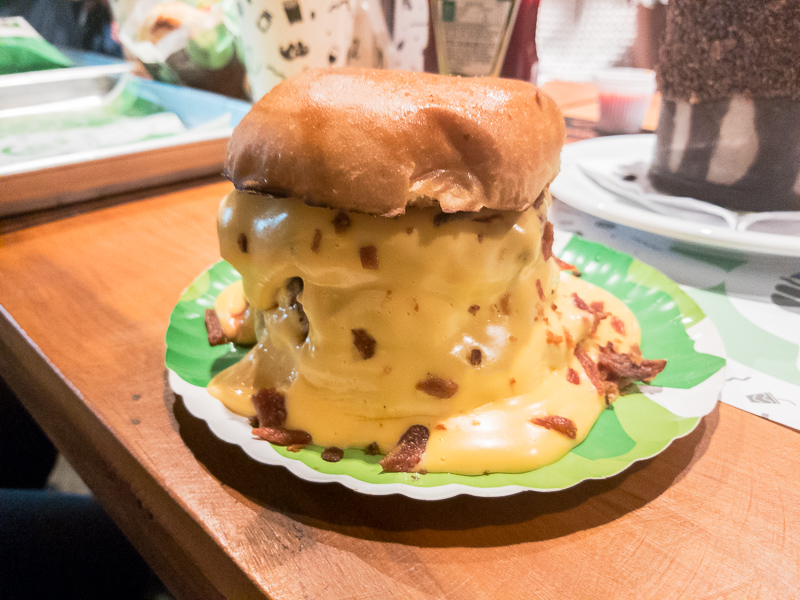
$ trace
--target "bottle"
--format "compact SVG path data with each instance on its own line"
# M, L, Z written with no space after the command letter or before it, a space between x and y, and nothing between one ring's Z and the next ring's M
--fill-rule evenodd
M503 67L506 53L517 16L521 0L432 0L432 22L439 73L468 76L499 76Z

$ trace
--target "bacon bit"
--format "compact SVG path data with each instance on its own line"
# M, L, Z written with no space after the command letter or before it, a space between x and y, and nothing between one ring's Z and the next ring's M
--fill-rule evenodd
M416 385L416 389L431 396L443 399L449 398L456 394L458 390L458 384L451 379L444 379L428 373L425 379L419 381Z
M287 415L285 400L285 396L279 392L274 388L265 388L258 391L251 396L251 400L255 408L259 426L261 427L276 428L282 427L286 421Z
M245 233L240 233L237 238L237 244L239 248L242 253L248 253L248 239Z
M473 305L472 305L468 308L468 312L474 316L480 310L480 306L476 304Z
M625 336L625 327L624 322L620 318L616 316L611 316L611 325L612 329L621 335Z
M513 387L516 383L516 379L515 378L511 378L509 381L509 385Z
M554 232L552 223L546 220L542 235L542 255L545 260L549 260L553 255L552 250L552 246L554 239Z
M534 424L543 427L547 429L556 431L571 439L576 439L577 433L577 428L574 422L570 419L562 416L552 415L546 415L548 416L534 418L529 421Z
M558 308L556 304L554 303L551 304L551 309L553 312L557 312L557 308Z
M576 385L580 384L580 377L576 371L572 368L568 368L566 374L566 379L568 382Z
M311 244L311 248L312 252L317 253L319 252L322 237L322 233L320 229L315 229L314 237Z
M577 267L560 259L558 256L553 256L555 261L560 270L565 270L572 271L576 276L580 276L582 274L578 271Z
M434 426L434 428L435 430L446 431L447 429L445 425L440 423Z
M343 211L339 211L332 221L333 226L334 224L335 233L339 234L343 233L349 229L351 225L351 220L348 214Z
M571 295L574 305L579 309L584 311L591 312L589 307L584 300L577 295L574 291Z
M536 279L536 285L537 293L541 301L543 302L547 299L544 293L542 284L540 279Z
M556 345L560 344L563 340L563 336L558 336L554 334L549 330L546 330L546 343L549 344Z
M370 270L377 270L379 267L377 252L377 248L373 246L360 247L359 252L362 268Z
M306 445L311 444L312 440L311 436L307 432L300 430L290 430L277 427L260 427L252 430L253 434L271 443L283 446Z
M509 335L508 337L508 341L513 343L517 341L517 337L513 335Z
M604 395L603 381L597 366L585 350L580 347L576 347L574 353L574 354L582 366L587 376L599 395Z
M617 382L609 381L605 381L604 386L605 400L607 405L609 405L615 401L619 397L620 393L619 385Z
M478 348L473 348L469 354L468 360L471 366L480 366L482 362L482 351Z
M574 340L571 334L567 328L563 327L562 329L564 334L564 338L566 342L566 346L569 350L570 349L574 347Z
M380 450L377 442L371 442L364 450L364 454L371 456L380 455Z
M610 315L604 311L604 304L601 302L592 302L591 305L587 305L585 301L577 295L574 291L571 295L574 303L576 307L592 314L593 322L590 335L594 335L596 332L600 322Z
M229 342L223 330L217 314L214 309L206 309L205 314L205 325L207 333L208 342L210 346L216 346L225 344Z
M287 450L291 452L297 453L306 448L307 448L307 445L303 444L291 444L286 447Z
M609 342L605 347L601 347L598 362L598 366L601 372L605 374L608 381L622 382L626 383L630 380L646 382L650 381L666 367L666 360L647 360L636 354L623 354L615 351L613 344Z
M429 431L424 425L413 425L402 435L396 446L385 455L385 457L378 462L385 472L411 472L420 461L425 450L429 436Z
M341 448L332 446L325 449L321 454L321 458L327 462L333 463L338 462L343 458L344 452Z
M499 305L500 311L502 314L507 316L510 315L510 297L508 293L506 293L500 298Z
M371 358L375 355L376 342L375 338L370 335L365 329L361 328L357 329L350 329L353 337L353 344L363 359L366 360Z

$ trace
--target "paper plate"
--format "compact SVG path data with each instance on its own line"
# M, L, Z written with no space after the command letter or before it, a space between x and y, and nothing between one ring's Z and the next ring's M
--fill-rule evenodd
M190 413L206 421L214 435L225 441L240 446L249 456L262 463L284 466L301 479L319 482L338 482L355 491L372 495L399 494L418 499L433 500L464 494L479 496L504 496L526 490L553 491L565 489L586 480L611 477L635 462L658 454L677 438L687 435L715 406L724 381L724 351L719 334L695 303L663 274L625 254L570 235L557 237L555 251L565 260L579 267L584 279L613 293L633 311L642 327L642 354L648 358L667 358L667 368L649 385L639 387L640 392L620 397L602 413L586 439L556 463L526 473L470 476L441 473L384 473L378 463L380 456L368 456L360 449L346 449L342 460L332 464L321 459L322 446L311 446L295 454L253 436L247 420L229 411L206 392L205 386L216 373L240 359L246 351L233 345L209 347L204 326L204 310L211 308L218 293L240 276L227 262L218 263L200 275L183 294L172 313L166 337L170 387L181 396Z

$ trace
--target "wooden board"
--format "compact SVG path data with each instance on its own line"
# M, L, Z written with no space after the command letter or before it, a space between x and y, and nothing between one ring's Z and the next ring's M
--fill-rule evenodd
M204 268L218 259L215 219L218 202L231 186L218 182L151 193L86 213L0 235L0 371L113 517L178 598L192 598L438 599L511 598L687 598L800 598L800 434L727 406L719 406L691 435L676 442L662 454L610 479L551 494L525 493L498 499L457 498L427 503L399 497L364 497L335 484L312 484L298 480L280 468L254 463L237 448L219 441L172 396L164 381L164 336L169 315L183 288Z

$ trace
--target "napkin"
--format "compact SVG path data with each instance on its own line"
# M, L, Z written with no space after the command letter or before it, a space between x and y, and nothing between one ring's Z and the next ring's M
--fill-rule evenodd
M597 185L639 207L656 213L697 223L723 227L736 231L747 231L792 236L800 236L800 211L766 212L737 212L694 198L673 196L660 193L652 185L648 176L650 165L645 161L623 164L610 160L585 160L577 163L577 168Z

